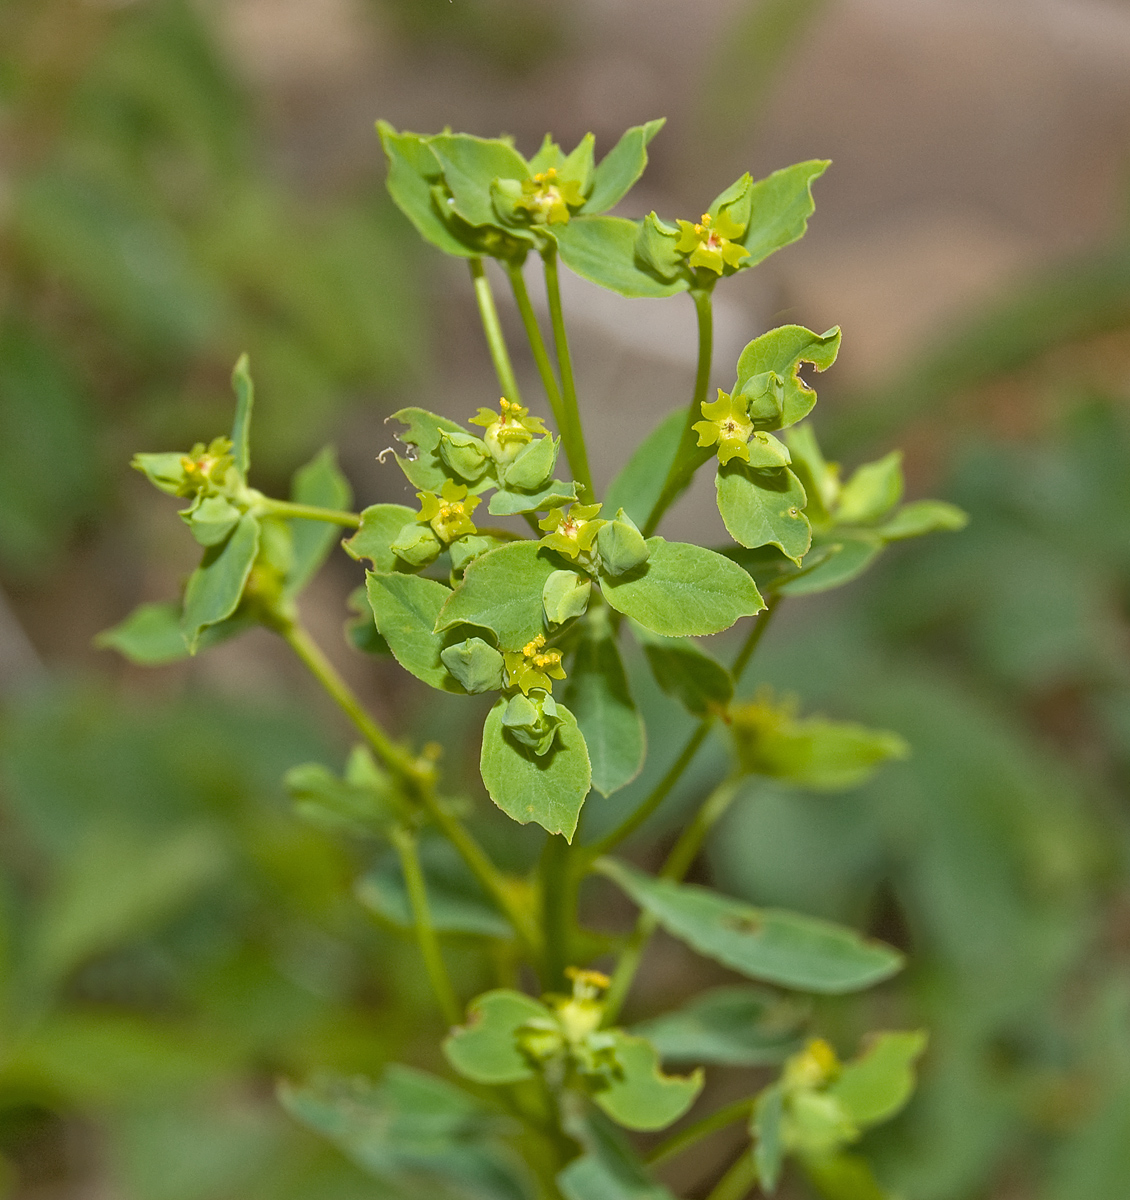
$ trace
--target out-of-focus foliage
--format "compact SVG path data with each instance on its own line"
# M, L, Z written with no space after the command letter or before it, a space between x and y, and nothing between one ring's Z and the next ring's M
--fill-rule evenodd
M199 6L184 0L155 0L124 6L73 3L68 0L8 0L0 8L0 471L0 570L19 576L41 575L59 560L76 522L89 518L106 497L106 463L119 461L123 445L187 441L224 401L226 373L240 350L249 350L264 393L257 432L261 468L276 475L296 464L353 394L405 376L420 347L408 243L374 179L350 198L314 199L320 188L289 185L270 172L249 102L225 63Z

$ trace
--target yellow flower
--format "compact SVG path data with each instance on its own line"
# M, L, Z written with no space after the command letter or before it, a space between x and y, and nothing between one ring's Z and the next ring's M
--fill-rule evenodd
M719 388L717 401L702 403L701 410L705 419L694 424L692 428L698 433L698 446L703 447L717 444L719 462L724 465L736 456L748 462L750 457L747 443L753 431L753 425L747 413L745 403L740 397L736 399Z
M499 402L499 412L483 407L469 423L485 427L483 439L495 461L501 465L509 464L535 436L544 436L548 433L541 418L528 416L528 409L503 397Z
M545 636L539 634L519 651L504 651L504 657L509 686L519 688L527 696L531 689L539 688L549 693L552 689L552 679L565 679L565 672L561 664L562 652L556 649L544 650Z
M231 441L225 437L216 437L207 447L202 443L195 444L188 454L182 457L180 465L184 473L185 494L206 489L210 486L221 487L225 484L228 471L234 464Z
M601 509L601 504L583 506L574 504L567 509L554 507L538 525L547 535L541 539L541 543L575 560L582 553L590 553L600 528L608 522L594 519Z
M688 261L691 268L702 267L711 270L720 276L726 266L736 268L749 253L747 249L733 240L741 236L746 230L729 216L728 212L724 211L714 218L709 213L703 214L699 224L680 219L677 222L680 231L675 250L690 256Z
M473 534L477 531L470 515L482 500L477 496L468 496L468 487L446 480L439 496L432 492L417 492L422 508L416 518L418 522L429 524L438 537L445 543L449 543L467 534Z
M576 180L560 178L557 168L551 167L522 182L522 195L514 201L514 207L526 210L533 224L567 224L571 214L570 210L581 207L586 201L579 184Z

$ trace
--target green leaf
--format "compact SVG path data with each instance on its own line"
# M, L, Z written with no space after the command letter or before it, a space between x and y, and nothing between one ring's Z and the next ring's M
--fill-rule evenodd
M513 936L511 926L490 900L450 843L438 837L429 837L420 842L419 851L426 882L432 924L439 933L468 934L505 940ZM356 883L355 894L364 906L395 926L407 930L415 929L415 921L398 854L390 853Z
M867 1160L858 1155L835 1154L827 1157L805 1158L803 1162L805 1172L810 1182L824 1200L895 1200L877 1181Z
M463 688L446 669L440 658L441 652L451 640L434 632L435 620L451 591L438 581L405 574L382 574L367 572L367 593L378 631L402 667L434 688L463 695Z
M498 225L498 218L491 200L491 183L498 178L520 180L530 178L527 161L504 139L485 139L463 134L444 134L430 138L428 143L442 167L444 179L455 201L454 211L472 226Z
M858 1126L863 1127L886 1121L898 1113L910 1099L915 1087L914 1064L926 1048L927 1034L922 1031L876 1033L863 1054L845 1063L839 1075L828 1089L828 1094L835 1098Z
M239 603L259 549L260 531L259 523L249 515L244 515L227 541L223 545L207 549L201 564L191 575L186 586L181 626L190 653L197 653L203 630L232 616Z
M683 276L667 282L650 271L635 252L640 223L623 218L603 216L575 216L566 225L553 227L551 231L556 241L563 261L573 272L594 283L627 297L666 297L688 289L689 283Z
M801 1005L781 1000L775 993L745 985L712 989L697 996L685 1006L633 1027L632 1031L648 1039L665 1062L687 1062L739 1066L761 1066L780 1062L801 1046L800 1027L807 1013Z
M801 571L785 580L776 589L780 594L792 596L815 594L841 586L855 579L870 567L883 550L883 544L877 537L845 536L840 540L814 547Z
M688 1077L666 1076L660 1069L658 1054L653 1046L643 1038L615 1030L609 1032L614 1041L613 1046L617 1070L607 1076L607 1085L594 1093L595 1103L611 1118L626 1128L639 1131L657 1130L666 1127L684 1114L694 1102L703 1086L703 1072L698 1070Z
M250 465L250 426L254 397L254 386L250 375L248 354L244 353L239 358L232 372L232 383L236 396L236 412L231 433L232 453L235 465L241 476L246 480Z
M412 453L405 456L396 453L397 461L409 481L418 489L439 492L451 474L439 454L440 435L443 431L466 434L466 430L456 423L424 409L409 407L392 414L387 420L395 420L407 426L406 431L396 435L398 441L412 448Z
M766 430L781 429L799 422L812 410L817 398L815 391L802 381L798 373L801 365L807 363L822 371L831 366L837 357L841 338L839 327L835 327L820 336L800 326L788 325L773 330L748 343L739 357L734 393L739 393L756 377L772 371L784 381L784 389L780 413L751 413L756 427Z
M574 714L586 745L592 768L592 786L606 797L635 779L642 768L645 756L645 727L630 694L627 680L606 610L601 606L593 611L584 622L582 636L571 664L564 692L564 700Z
M884 524L876 528L875 532L887 541L901 540L939 531L955 532L963 529L969 523L968 515L955 505L935 500L921 500L904 505Z
M181 488L185 481L185 475L183 463L185 456L182 452L165 452L151 453L139 452L134 455L130 465L144 474L155 487L169 495L182 495Z
M376 504L362 510L360 527L354 535L342 543L345 550L352 558L359 561L370 560L375 571L385 574L392 573L405 564L390 550L391 543L395 542L402 529L416 518L416 511L404 505L390 504Z
M907 758L910 748L899 735L889 731L873 729L851 722L835 722L822 717L796 718L787 703L776 706L770 701L757 700L731 710L731 726L740 765L748 773L771 777L797 786L824 791L844 790L864 783L883 762Z
M475 258L481 252L459 239L439 213L433 200L432 187L442 179L441 164L422 136L409 133L397 134L390 124L382 120L376 124L389 165L386 186L393 200L425 240L450 255Z
M483 782L494 803L521 825L533 820L551 833L560 833L571 841L576 829L580 811L591 785L591 768L585 743L572 713L563 705L556 705L561 720L553 747L540 756L522 746L506 732L502 720L508 701L503 696L494 705L485 721L480 766Z
M342 778L320 763L308 763L292 767L284 777L284 783L299 816L313 824L333 832L364 836L383 834L402 807L387 775L378 765L364 746L357 746L352 751Z
M205 548L221 544L226 540L240 520L242 513L223 496L210 496L199 500L180 514L189 526L195 540Z
M766 607L749 575L736 564L711 550L685 543L669 542L659 536L647 540L649 559L640 569L614 579L601 578L602 593L610 605L654 633L675 637L713 634L729 628L741 617L755 615Z
M368 601L366 587L362 585L353 590L347 598L347 607L353 615L344 622L343 630L347 643L360 652L375 655L391 655L391 651L387 643L377 630L373 613Z
M860 466L842 487L835 515L838 524L869 524L881 518L898 503L902 496L904 486L901 451L896 450L878 460Z
M535 1072L530 1060L519 1046L518 1032L531 1021L555 1023L555 1018L547 1007L531 997L509 989L499 989L479 995L469 1004L467 1023L453 1030L443 1043L443 1052L456 1071L478 1083L496 1085L515 1083L532 1077Z
M616 512L621 506L639 527L645 524L663 489L668 467L674 459L687 418L685 408L680 408L663 419L640 444L609 486L604 501L605 512Z
M702 717L726 709L733 695L734 685L730 672L690 639L661 637L634 623L633 632L642 647L656 681L664 692L678 699L692 714Z
M860 937L855 931L814 918L781 910L756 908L702 887L654 878L614 860L602 859L596 865L669 933L701 953L753 979L807 991L836 994L860 990L891 976L902 967L902 956L886 945Z
M347 510L352 502L352 489L339 468L334 448L327 446L295 473L291 489L291 500L296 503L337 510ZM325 561L339 537L339 527L331 522L296 519L289 522L293 548L293 564L286 582L287 595L297 595L311 580Z
M810 160L777 171L754 184L749 195L752 217L751 222L741 242L750 252L749 258L743 260L742 267L753 267L778 250L800 239L806 231L808 219L815 207L811 192L811 184L821 176L830 164L830 160Z
M665 123L665 119L657 119L628 129L595 169L592 189L581 211L588 214L602 214L616 205L639 179L648 163L647 146Z
M396 1200L426 1194L430 1200L530 1200L533 1192L525 1171L497 1137L509 1129L495 1112L467 1093L434 1076L397 1065L388 1066L378 1086L355 1077L322 1076L303 1088L284 1082L279 1089L280 1102L293 1117L337 1145L346 1155L383 1185L382 1196L391 1191Z
M556 1178L565 1200L676 1200L667 1188L651 1179L619 1131L597 1111L590 1111L583 1120L574 1120L568 1123L567 1132L584 1146L585 1153L571 1162Z
M791 467L801 482L806 494L808 515L813 524L822 525L831 522L831 512L835 505L840 488L838 465L827 463L816 439L814 430L809 423L789 428L786 434L786 442L792 460Z
M564 504L576 498L576 483L551 480L536 492L524 492L501 488L491 495L487 511L492 515L511 515L542 511Z
M635 246L636 265L656 278L666 283L682 283L689 289L687 256L677 248L679 237L678 228L662 221L653 210L637 226L638 231Z
M757 1099L750 1128L751 1133L755 1139L754 1156L759 1181L765 1193L773 1194L779 1179L785 1151L783 1135L784 1114L783 1095L781 1087L775 1084L762 1091Z
M116 650L132 663L144 666L164 665L190 657L181 626L181 605L174 601L139 605L122 623L98 634L93 643L99 648ZM235 617L208 627L200 635L197 649L205 649L245 631L255 624L250 618Z
M568 565L552 552L532 540L522 540L502 546L476 559L467 567L462 583L449 596L435 623L437 631L448 630L459 624L467 624L491 630L497 638L500 650L519 650L537 636L545 632L542 594L546 581L553 572Z
M804 490L797 476L787 467L771 470L755 470L736 458L719 468L716 477L717 505L727 530L737 543L751 549L774 545L796 564L807 553L811 544L811 527L802 510L807 502Z

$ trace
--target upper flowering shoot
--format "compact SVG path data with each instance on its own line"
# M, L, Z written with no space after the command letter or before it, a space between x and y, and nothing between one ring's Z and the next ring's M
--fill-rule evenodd
M563 224L569 221L572 210L581 207L586 200L578 180L561 177L556 167L550 167L521 182L521 195L514 200L514 208L526 211L532 224Z
M428 524L443 542L449 543L464 535L477 533L476 527L471 519L471 514L481 501L481 497L468 495L468 488L448 480L444 484L438 497L434 492L418 492L417 496L421 503L421 511L416 518L418 522Z
M582 554L590 555L596 538L605 521L595 520L602 506L598 503L593 505L571 505L568 510L554 507L539 523L539 527L547 532L541 543L575 560Z
M508 651L504 653L508 682L511 687L518 687L527 696L531 689L537 688L548 692L552 691L552 679L565 679L565 672L562 666L562 652L557 649L545 650L545 636L539 634L519 651Z
M693 428L698 434L698 446L703 447L717 444L719 462L724 465L736 456L749 463L750 457L748 442L754 428L748 413L745 399L740 396L732 396L719 389L717 401L702 403L701 410L705 419L694 424Z
M726 266L736 268L750 254L749 250L734 240L741 237L745 231L745 226L735 221L728 211L723 210L716 216L704 212L699 223L678 219L679 234L675 249L679 252L688 255L688 263L691 268L701 267L713 271L720 276Z
M515 459L525 446L538 437L548 435L541 418L528 416L528 409L503 397L499 402L499 413L481 406L477 415L468 422L485 428L483 440L494 460L500 465L507 465Z

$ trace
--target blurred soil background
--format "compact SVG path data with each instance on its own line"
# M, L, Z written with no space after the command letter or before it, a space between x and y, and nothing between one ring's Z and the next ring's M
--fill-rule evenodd
M439 1027L410 945L355 904L351 885L369 859L293 818L279 781L286 767L313 757L339 766L349 734L268 633L258 632L181 665L144 672L92 648L92 638L143 601L172 597L195 557L172 506L127 469L132 451L178 449L228 428L230 364L247 349L258 386L252 482L275 495L322 444L335 442L361 505L405 498L399 471L378 464L390 411L416 403L461 420L498 396L464 269L420 243L385 197L375 117L401 128L512 134L529 154L548 129L567 147L592 128L602 153L629 123L668 117L624 214L694 217L744 169L758 176L803 158L831 157L806 239L718 289L716 383L727 387L740 346L775 323L844 327L843 355L821 383L815 428L845 467L903 445L910 496L942 495L971 511L969 531L905 547L841 593L789 602L754 674L816 709L900 730L915 756L842 799L751 787L710 851L715 878L732 893L851 921L907 948L912 969L867 1001L821 1002L820 1021L847 1049L872 1024L932 1029L921 1094L895 1126L870 1141L882 1177L911 1200L1125 1200L1130 1172L1130 874L1127 856L1130 702L1130 4L1113 0L284 0L0 0L0 1195L139 1200L378 1196L382 1187L288 1122L273 1102L274 1080L326 1068L374 1074L392 1057L438 1070ZM691 389L695 337L689 301L626 301L569 276L563 282L598 485ZM473 780L475 725L386 663L352 651L340 634L357 565L339 555L306 596L306 616L333 659L395 728L443 741L450 770ZM591 830L614 820L658 774L682 718L641 673L635 680L654 752L643 779L591 814ZM663 942L649 961L637 1019L719 977L716 970ZM685 1196L703 1196L733 1149L725 1134L666 1176ZM646 857L719 764L714 752L637 842ZM706 479L670 518L667 533L721 531ZM511 839L469 783L484 836L520 860L532 839ZM490 982L489 963L451 946L466 995ZM530 397L537 382L497 275L497 293ZM750 1075L734 1071L712 1086L719 1101L740 1094Z

